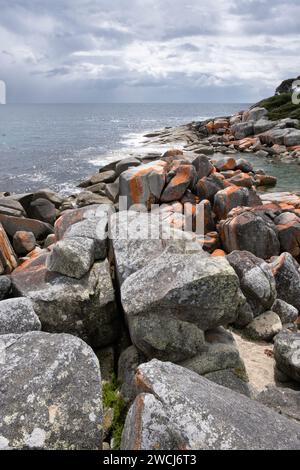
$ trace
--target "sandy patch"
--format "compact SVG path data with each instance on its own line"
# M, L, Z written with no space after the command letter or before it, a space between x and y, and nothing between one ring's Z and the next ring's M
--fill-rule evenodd
M269 384L275 385L274 372L275 361L273 357L273 344L271 343L249 341L236 332L233 333L233 334L241 356L244 361L247 372L249 377L250 385L260 392Z

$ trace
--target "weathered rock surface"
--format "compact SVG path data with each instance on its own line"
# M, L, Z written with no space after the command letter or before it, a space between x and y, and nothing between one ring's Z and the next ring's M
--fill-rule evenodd
M300 422L300 391L296 391L291 389L285 388L280 388L273 386L269 386L259 394L256 399L261 403L273 409L279 413Z
M147 266L141 269L126 279L121 288L121 300L127 319L132 340L135 345L148 357L158 357L164 359L169 359L177 362L194 356L203 349L204 338L203 331L234 321L236 317L237 304L238 278L225 258L210 258L203 254L180 254L166 252L149 262Z
M221 240L225 250L229 253L235 250L244 250L249 251L258 257L263 259L267 259L280 252L280 246L276 231L276 227L271 220L266 218L262 213L255 213L255 209L253 210L234 209L226 220L221 221L219 225L219 229Z
M54 204L47 199L39 198L31 202L29 208L28 214L31 218L39 220L48 223L52 225L54 224L56 217L56 208Z
M40 332L32 332L20 335L2 335L1 340L0 383L0 419L1 423L0 438L0 449L89 450L99 450L102 446L102 421L101 380L99 364L92 350L80 339L67 335L52 335Z
M9 216L22 217L26 217L26 213L22 205L16 200L10 197L0 197L0 214L8 215Z
M29 299L23 298L11 298L13 299L2 300L0 303L0 335L7 334L16 333L18 334L41 329L41 324L37 316L34 311L32 303Z
M78 336L95 347L101 348L111 344L117 339L120 329L120 318L116 307L114 290L112 284L109 265L107 261L95 263L90 272L79 280L48 271L45 265L47 254L43 253L36 258L25 263L14 271L12 275L12 281L14 292L18 295L30 298L33 303L34 309L42 324L43 330L56 333L68 333Z
M136 384L140 393L128 413L123 434L121 449L126 450L166 450L183 449L187 450L264 449L300 449L300 425L284 417L260 404L232 391L171 363L163 363L156 360L150 362L139 366L136 376Z
M33 233L37 240L45 238L49 234L54 233L53 227L49 224L38 220L25 218L16 217L0 214L0 222L7 234L11 237L13 237L17 231L25 231Z
M280 243L281 247L281 251L287 252L291 253L294 257L298 257L300 253L300 218L294 213L288 212L284 212L278 216L274 219L278 232L278 236Z
M140 364L146 362L146 358L135 346L131 345L122 352L119 358L118 365L118 379L122 385L120 390L123 398L128 402L132 402L135 398L137 394L134 378L137 369Z
M195 167L198 179L209 176L213 170L213 166L209 159L206 155L197 155L192 161L193 166Z
M277 335L275 339L274 346L274 356L276 361L276 365L280 371L295 381L300 382L300 333L293 333L287 330Z
M165 171L167 162L159 160L158 161L152 162L135 167L131 167L120 175L119 184L120 182L120 197L126 197L127 199L128 208L136 204L142 204L148 207L153 203L157 202L159 199L166 182L166 178Z
M56 272L73 278L80 279L86 274L88 273L94 262L94 241L89 238L78 237L74 238L70 238L60 241L53 245L52 249L47 259L46 266L49 271Z
M219 220L227 219L226 218L228 214L233 208L241 206L249 206L249 192L247 188L243 188L235 186L231 186L225 189L218 192L215 196L214 201L214 205L213 210Z
M17 260L16 255L13 249L5 231L0 221L0 274L10 274L17 265Z
M241 289L249 304L254 315L257 316L266 311L271 309L276 299L276 286L274 277L270 266L265 261L246 251L234 251L227 256L227 260L234 269L239 278Z
M293 323L297 320L299 313L297 309L291 305L280 299L277 299L274 304L273 303L272 309L280 318L283 325Z
M250 338L254 340L263 341L271 341L282 329L282 324L279 316L275 312L271 311L267 311L257 317L249 324L248 324L244 330L244 333Z
M22 256L25 255L30 252L35 248L36 244L36 240L34 235L32 232L22 231L17 231L14 236L13 239L13 245L14 249L18 255Z
M11 287L11 282L10 277L2 275L0 277L0 301L6 298L8 295L10 291Z
M282 300L290 304L295 307L299 312L300 308L300 266L290 253L283 253L278 257L272 259L270 266L274 275L276 284L277 293L277 297Z
M193 187L194 183L196 180L196 171L193 165L181 164L173 167L167 175L167 179L170 175L174 175L171 180L163 191L160 197L160 202L168 202L177 201L181 199L188 188Z

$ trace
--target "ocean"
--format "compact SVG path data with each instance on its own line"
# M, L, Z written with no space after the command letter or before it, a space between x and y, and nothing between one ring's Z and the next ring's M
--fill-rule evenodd
M0 106L0 192L6 191L23 193L43 188L48 188L67 194L75 190L77 184L87 176L94 173L107 162L119 158L125 158L135 149L139 148L141 152L146 151L143 147L143 134L163 127L176 126L192 121L199 121L210 117L230 115L237 111L248 108L250 104L205 104L84 104L8 105ZM283 180L277 189L300 189L300 166L293 169L287 165L276 166L258 161L259 167L267 166L270 174L280 175Z

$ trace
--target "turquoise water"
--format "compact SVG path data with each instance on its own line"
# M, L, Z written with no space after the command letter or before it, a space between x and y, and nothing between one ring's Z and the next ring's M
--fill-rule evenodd
M10 105L0 106L0 191L24 192L46 187L65 192L72 190L81 179L94 172L101 166L111 159L125 157L140 144L141 134L168 126L177 126L193 120L201 120L211 117L228 115L246 108L250 105L242 104L129 104L31 105ZM300 167L283 164L273 165L252 157L256 167L264 168L271 174L279 177L278 190L300 190ZM251 160L250 156L245 156Z

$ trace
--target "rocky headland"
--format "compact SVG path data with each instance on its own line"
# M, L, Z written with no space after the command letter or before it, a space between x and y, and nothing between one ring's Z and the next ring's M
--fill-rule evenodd
M251 165L251 154L266 158L300 161L300 127L296 115L274 118L267 102L235 115L153 132L145 137L150 144L168 145L171 149L162 153L139 153L109 164L80 183L80 192L65 198L47 189L25 194L1 193L0 202L0 449L121 449L125 450L264 449L300 449L300 198L297 194L269 192L265 188L276 186L276 179ZM283 86L275 96L292 93Z

